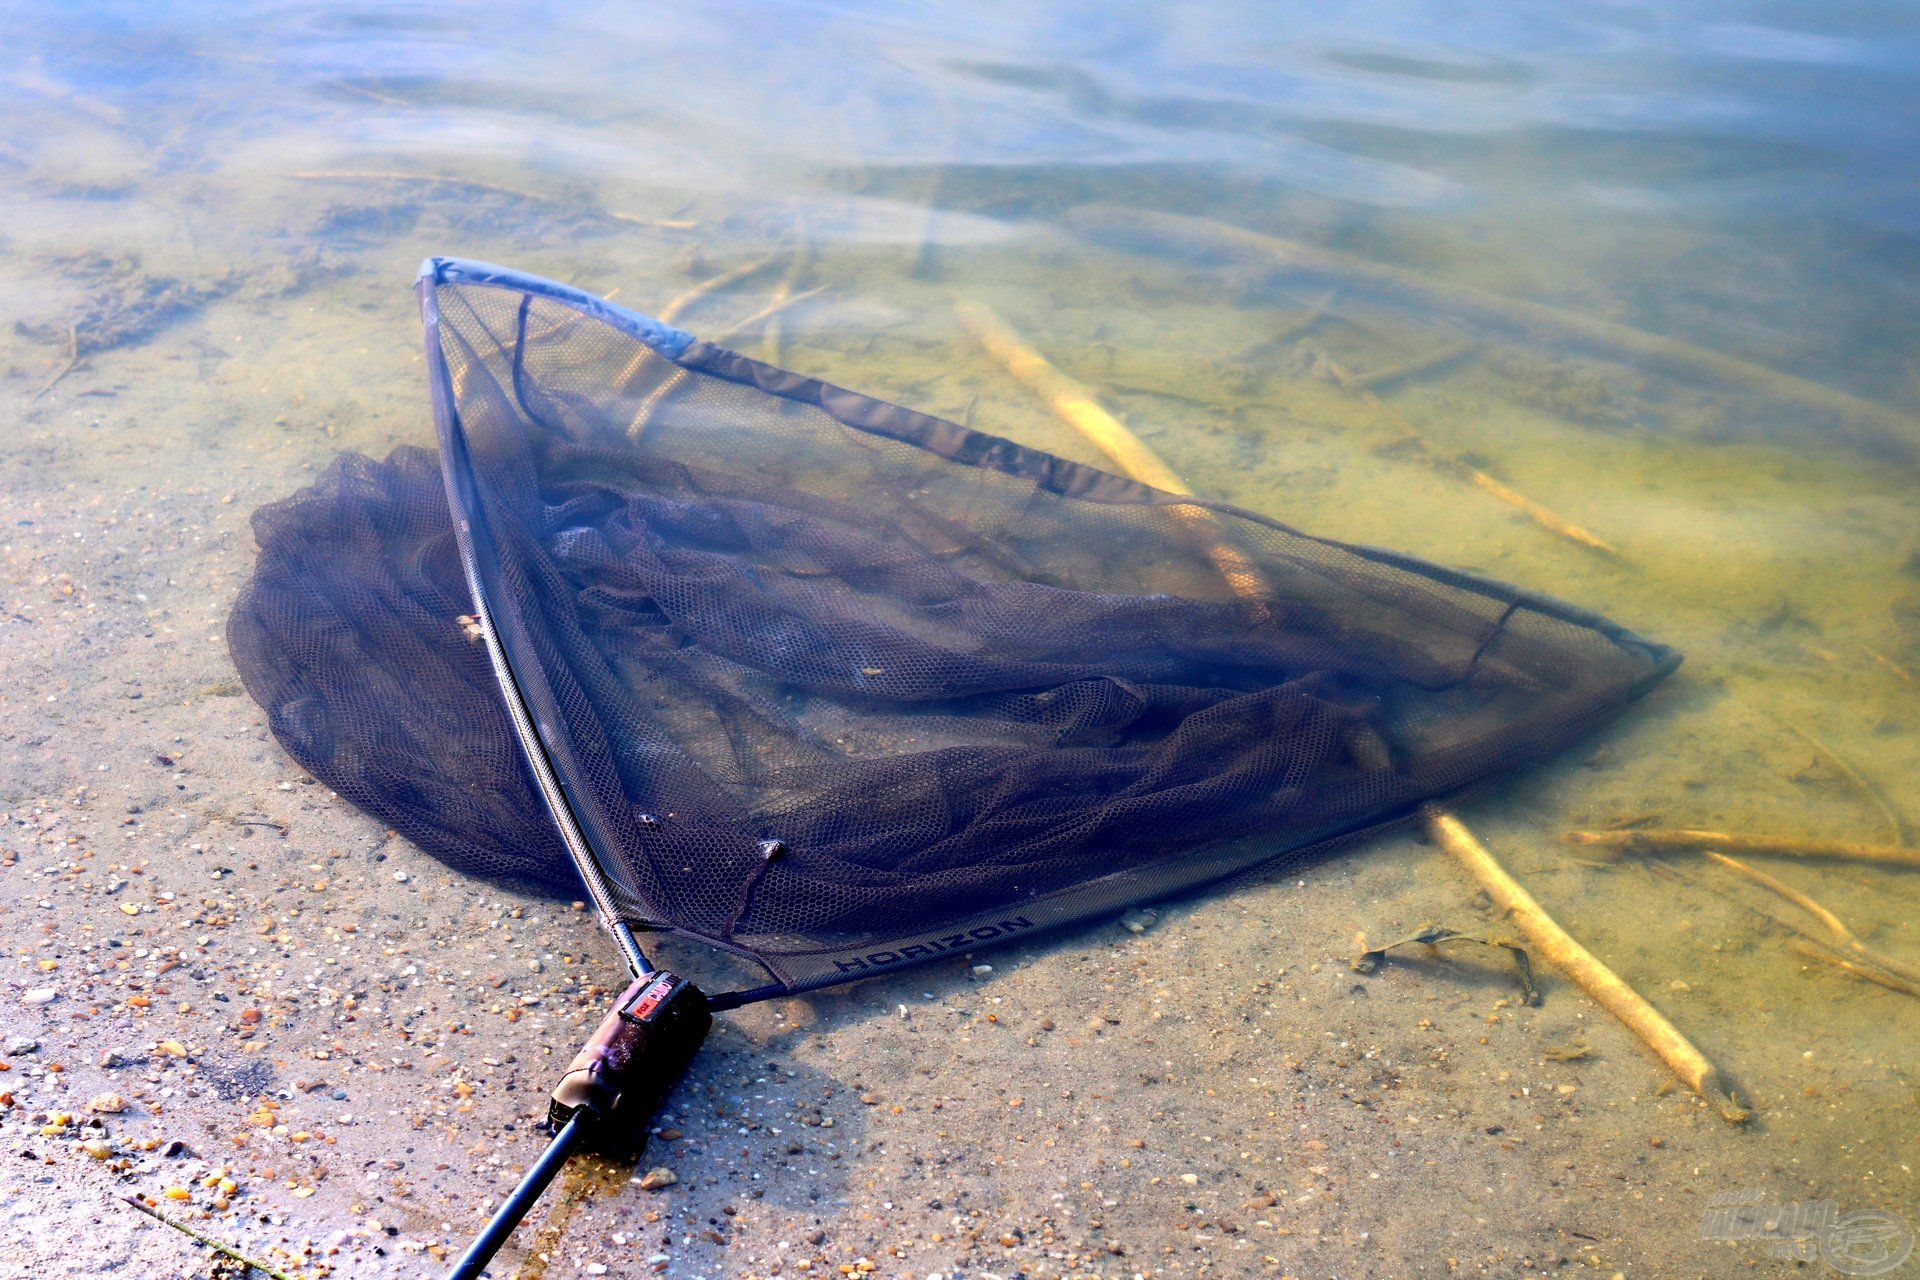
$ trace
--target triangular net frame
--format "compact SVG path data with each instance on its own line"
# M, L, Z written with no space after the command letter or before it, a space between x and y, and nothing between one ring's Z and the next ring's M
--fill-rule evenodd
M754 361L565 286L483 263L433 259L419 283L440 451L343 458L312 488L255 516L261 561L229 628L239 668L283 744L318 778L448 863L483 874L564 885L577 864L609 919L686 934L759 961L785 990L800 990L995 942L1205 884L1367 830L1567 745L1666 676L1678 655L1576 607L1397 554L1316 538L1244 509L1196 501Z

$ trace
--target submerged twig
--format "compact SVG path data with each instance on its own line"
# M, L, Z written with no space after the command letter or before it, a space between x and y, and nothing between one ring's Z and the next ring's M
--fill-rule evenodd
M1508 329L1551 332L1607 352L1711 377L1721 382L1746 387L1773 400L1801 404L1866 429L1873 444L1892 447L1909 460L1920 454L1920 418L1838 389L1686 342L1620 324L1425 276L1418 272L1259 233L1211 219L1095 205L1078 208L1065 215L1069 225L1121 239L1146 238L1224 260L1294 268L1327 279L1360 284L1409 298L1444 313L1467 316Z
M47 394L77 366L79 355L77 339L77 322L70 322L68 329L69 344L66 362L53 376L34 393L29 402L36 402Z
M1472 339L1460 339L1440 346L1430 351L1390 366L1353 375L1351 384L1354 389L1369 390L1392 383L1420 376L1450 364L1477 350L1479 343Z
M121 1196L122 1201L161 1223L226 1257L278 1280L294 1280L293 1276L243 1253L237 1249L167 1216L134 1196Z
M1879 812L1888 825L1893 845L1903 845L1907 842L1903 820L1881 793L1878 788L1844 758L1809 731L1791 722L1764 712L1771 719L1809 744L1852 782L1855 787Z
M1238 352L1231 358L1235 361L1243 362L1277 348L1310 330L1326 316L1336 295L1336 291L1329 290L1300 313Z
M705 279L670 300L655 313L655 319L669 325L683 312L697 301L754 275L773 263L780 256L776 250ZM691 374L676 364L642 399L627 427L626 436L637 441L652 422L654 414L670 394L691 381ZM616 378L616 385L623 385L644 367L660 358L650 345L637 343L633 356ZM776 313L779 308L801 300L790 296L713 336L718 341Z
M1496 499L1514 508L1556 536L1616 559L1625 559L1612 545L1468 463L1448 456L1439 450L1405 417L1386 403L1332 357L1322 352L1327 368L1337 384L1364 403L1398 435L1400 442L1412 447L1424 460L1442 470L1461 476Z
M808 229L805 210L796 210L794 221L794 251L765 314L764 339L772 360L777 364L783 363L782 353L785 330L784 322L779 318L779 311L797 300L795 293L804 281L813 257L813 245Z
M1750 1115L1725 1087L1712 1063L1655 1009L1553 920L1455 815L1430 802L1420 808L1424 827L1437 845L1463 863L1540 954L1563 970L1605 1009L1626 1025L1696 1094L1711 1101L1725 1120L1740 1124ZM960 320L1016 376L1045 398L1058 415L1108 456L1129 477L1177 493L1190 492L1146 444L1098 406L1086 390L1062 375L982 306L958 302ZM1220 571L1235 594L1247 598L1261 591L1258 573L1245 558L1222 542L1218 544L1233 558ZM1370 729L1349 744L1357 757L1383 761L1388 750ZM1204 507L1189 508L1201 522L1216 523Z
M1908 982L1920 982L1920 969L1883 954L1866 945L1835 914L1804 892L1734 857L1709 850L1702 853L1705 858L1748 879L1803 910L1819 922L1841 947L1873 965Z
M1887 977L1874 979L1894 989L1907 991L1920 981L1920 969L1875 950L1860 940L1839 917L1809 894L1711 846L1713 842L1684 844L1605 839L1594 842L1621 852L1660 852L1675 848L1688 848L1710 861L1758 886L1816 920L1832 942ZM1818 942L1802 926L1748 903L1741 904L1775 926L1795 935L1803 943ZM1648 833L1652 836L1720 836L1724 833L1700 832ZM1572 833L1583 836L1619 836L1631 833ZM1837 964L1830 955L1816 957ZM1659 863L1647 864L1658 869Z
M1421 808L1426 830L1439 846L1465 865L1541 956L1556 965L1611 1014L1629 1028L1694 1093L1712 1102L1723 1117L1734 1124L1744 1121L1749 1114L1728 1091L1711 1062L1656 1009L1562 928L1455 816L1430 803Z
M1788 940L1787 945L1797 953L1840 970L1852 976L1920 999L1920 985L1864 965L1858 964L1802 937Z
M692 286L669 301L653 315L661 324L670 324L691 306L709 295L725 289L756 274L774 263L780 256L780 250L776 249L762 256L716 274Z
M1904 683L1911 685L1915 683L1915 676L1903 666L1870 646L1862 645L1863 651L1873 660L1887 669Z
M1626 852L1684 850L1771 855L1863 862L1920 868L1920 850L1898 845L1783 836L1732 833L1700 829L1645 829L1606 831L1570 831L1563 837L1568 844Z
M1181 477L1132 431L1099 404L1093 391L1065 374L1031 346L998 315L982 304L956 299L953 311L963 327L1009 374L1032 390L1061 418L1109 458L1125 476L1172 494L1191 494Z
M774 297L766 306L737 322L710 335L708 341L718 343L750 330L763 323L771 321L789 308L826 292L828 286L820 286L797 294L785 293L784 283Z
M451 186L487 192L545 204L559 203L556 197L545 193L456 175L411 173L395 171L360 170L296 171L288 176L300 181L332 181L383 182L407 184ZM695 221L680 219L654 219L607 209L593 211L609 219L637 225L668 229L691 229L700 225Z
M955 299L955 316L990 356L1049 405L1056 414L1102 452L1129 478L1174 495L1193 496L1193 490L1139 437L1099 404L1092 391L1063 373L1029 345L1001 318L981 304ZM1252 607L1264 609L1263 591L1256 569L1245 553L1228 542L1214 517L1199 505L1171 508L1185 523L1213 531L1206 544L1207 556L1235 595Z

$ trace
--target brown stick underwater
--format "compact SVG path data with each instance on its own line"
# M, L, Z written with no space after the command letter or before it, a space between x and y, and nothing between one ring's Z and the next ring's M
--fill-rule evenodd
M690 287L663 305L653 317L663 324L669 324L696 302L707 296L748 278L773 264L781 256L778 249L716 274Z
M1053 412L1108 456L1123 475L1171 494L1192 497L1193 491L1145 442L1099 404L1092 391L1061 372L990 309L968 301L955 300L955 316L990 356L1049 405ZM1229 587L1240 599L1262 608L1263 593L1254 566L1244 553L1217 536L1209 540L1208 556ZM1188 523L1219 530L1216 520L1201 505L1174 507L1173 511Z
M30 399L29 403L36 402L53 390L78 364L79 354L77 339L77 323L70 323L68 331L68 353L65 363L51 378L38 389Z
M1694 1093L1714 1103L1723 1117L1737 1124L1747 1116L1726 1090L1711 1062L1655 1008L1562 928L1454 815L1431 803L1421 810L1427 831L1437 844L1463 864L1541 956L1572 978L1587 994L1627 1027Z
M1805 939L1795 938L1786 943L1791 949L1806 957L1828 965L1852 976L1910 996L1920 997L1920 986L1864 965L1857 964Z
M1731 856L1706 850L1701 856L1750 880L1805 911L1819 921L1841 947L1873 965L1908 982L1920 981L1920 970L1897 959L1879 952L1863 943L1834 913L1802 891Z
M1563 837L1567 844L1627 852L1646 852L1670 850L1704 851L1853 861L1920 868L1920 850L1898 845L1782 836L1732 833L1700 829L1644 829L1629 831L1570 831Z
M1447 456L1439 450L1401 414L1389 406L1328 354L1322 353L1336 383L1367 405L1430 465L1465 478L1495 499L1513 507L1551 533L1612 558L1625 559L1616 548L1585 529L1567 520L1477 468Z

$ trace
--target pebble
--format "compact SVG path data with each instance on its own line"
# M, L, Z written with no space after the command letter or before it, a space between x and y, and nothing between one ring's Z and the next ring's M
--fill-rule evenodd
M10 1056L19 1056L36 1052L40 1047L40 1043L36 1040L25 1037L11 1037L6 1044L6 1053Z
M409 879L408 873L401 871L394 871L393 878L396 883L406 883Z
M87 1106L90 1111L101 1114L118 1114L126 1111L128 1105L125 1099L116 1092L108 1091L99 1094L89 1101Z
M583 1268L586 1274L594 1276L601 1276L608 1274L608 1268L605 1264L597 1263L589 1263Z
M99 1059L99 1067L106 1069L120 1068L126 1064L126 1059L119 1051L108 1049L101 1052Z
M663 1167L657 1167L647 1171L638 1181L638 1185L644 1190L652 1191L661 1190L676 1185L678 1181L677 1175L672 1171Z
M994 971L992 965L988 964L977 964L971 967L972 974L976 976L985 976L990 974Z
M85 1155L94 1160L104 1161L112 1156L113 1151L109 1142L99 1138L91 1138L81 1143L81 1149Z
M1158 912L1153 910L1136 908L1128 911L1121 917L1121 924L1128 931L1135 934L1145 933L1155 925L1159 917Z
M30 1005L45 1005L54 1001L59 996L56 988L47 987L27 990L21 997L23 1003Z

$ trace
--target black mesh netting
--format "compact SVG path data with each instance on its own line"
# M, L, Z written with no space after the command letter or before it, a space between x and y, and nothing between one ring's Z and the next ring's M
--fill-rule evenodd
M1191 886L1374 824L1563 745L1663 677L1677 658L1601 619L1546 599L1387 553L1316 539L1246 511L1193 501L753 362L555 284L477 264L435 260L421 282L441 453L402 448L384 462L343 455L313 487L255 515L261 557L229 628L240 672L288 751L322 781L456 868L556 886L575 883L568 855L523 756L486 641L460 615L483 613L541 752L622 916L754 954L792 986L905 962Z

